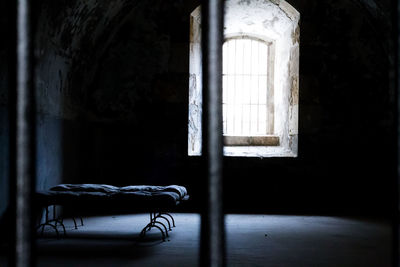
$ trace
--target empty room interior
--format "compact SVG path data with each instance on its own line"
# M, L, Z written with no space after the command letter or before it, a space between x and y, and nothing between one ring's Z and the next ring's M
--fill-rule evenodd
M394 0L226 0L221 48L221 134L223 142L222 191L223 204L225 237L224 256L226 266L363 266L380 267L393 266L397 256L394 222L397 215L397 122L396 61ZM34 120L34 183L32 198L34 260L38 266L199 266L201 262L202 214L206 213L208 174L204 158L204 138L206 101L203 81L202 2L198 0L133 0L85 1L39 0L32 3L33 82L35 107L30 114ZM0 3L0 31L4 41L0 42L0 266L12 266L15 225L15 163L14 64L15 47L14 10L13 0Z

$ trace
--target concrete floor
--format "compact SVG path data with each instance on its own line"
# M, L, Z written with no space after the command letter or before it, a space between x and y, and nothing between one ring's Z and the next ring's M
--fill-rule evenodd
M226 215L227 241L227 266L271 266L298 267L305 266L380 267L391 266L391 233L389 224L379 221L371 221L347 218L316 216L249 215ZM198 214L174 214L178 227L174 228L166 242L160 242L160 233L154 230L149 233L144 241L138 242L138 234L149 218L147 214L83 218L86 224L75 231L72 226L72 221L66 220L68 237L59 240L55 239L53 233L49 232L37 241L38 261L38 267L63 266L83 267L97 266L197 266L198 262L200 218Z

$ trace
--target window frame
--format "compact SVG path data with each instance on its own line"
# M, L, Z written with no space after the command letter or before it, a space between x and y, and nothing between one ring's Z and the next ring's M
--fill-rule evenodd
M268 124L267 127L267 131L265 135L233 135L223 134L225 146L279 146L279 136L275 134L274 130L275 118L275 108L274 91L275 77L274 73L275 67L275 40L271 39L267 37L245 32L238 33L224 34L224 40L223 44L229 41L234 40L240 39L251 40L259 42L266 44L268 48L267 81L267 120Z

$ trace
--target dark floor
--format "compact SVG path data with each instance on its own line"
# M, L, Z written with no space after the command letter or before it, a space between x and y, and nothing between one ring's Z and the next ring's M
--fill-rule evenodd
M226 215L227 243L227 260L228 266L286 266L291 267L310 266L373 267L380 267L391 266L391 237L390 224L382 221L374 221L349 218L318 216L249 215ZM37 240L38 260L38 266L82 266L86 267L95 266L196 266L198 262L199 230L200 217L196 214L175 214L177 227L174 228L166 242L160 242L160 232L153 230L149 233L144 241L138 241L138 234L148 219L148 214L124 215L84 218L86 224L75 231L71 220L66 221L68 237L57 240L52 232L47 232L44 237ZM5 266L4 259L0 262L0 266Z

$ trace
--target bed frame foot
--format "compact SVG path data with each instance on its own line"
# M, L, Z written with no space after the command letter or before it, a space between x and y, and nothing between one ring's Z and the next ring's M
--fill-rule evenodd
M162 235L162 240L165 241L165 235L163 229L157 225L154 224L154 222L150 222L150 223L146 225L143 229L140 234L140 238L144 238L144 237L146 233L146 232L150 231L153 227L158 229L158 231L159 229Z
M176 227L175 224L175 223L174 219L172 215L166 212L161 212L158 214L162 215L166 215L170 217L172 221L172 227Z
M48 226L49 226L54 229L54 230L56 233L57 239L60 239L60 235L58 229L57 230L57 226L54 225L49 222L44 222L46 223L43 223L39 225L38 225L36 229L39 230L41 227L40 236L43 236L45 227ZM66 235L65 228L63 228L64 233L64 237Z
M160 212L159 214L155 216L156 220L157 218L161 218L165 220L168 224L168 231L172 231L171 225L169 221L166 217L162 216Z

